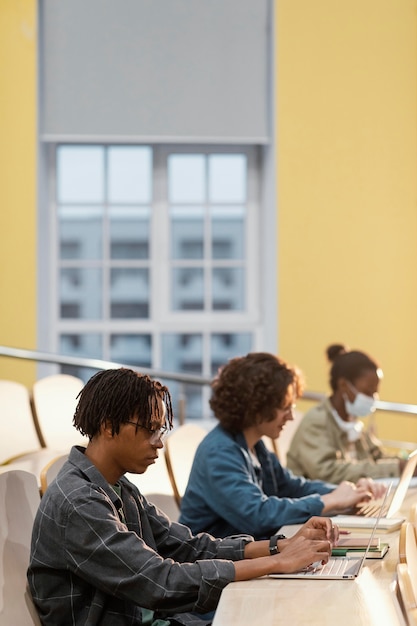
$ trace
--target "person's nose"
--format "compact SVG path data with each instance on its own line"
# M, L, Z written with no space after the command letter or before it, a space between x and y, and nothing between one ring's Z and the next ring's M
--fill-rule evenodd
M285 416L285 421L293 421L294 419L294 413L295 409L291 407L287 412Z

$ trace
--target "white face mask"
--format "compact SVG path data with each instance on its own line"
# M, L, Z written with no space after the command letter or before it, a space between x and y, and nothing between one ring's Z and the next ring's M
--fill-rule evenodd
M356 417L349 421L345 421L340 417L335 409L332 409L332 414L336 422L340 429L347 434L347 438L349 442L356 442L361 438L361 434L363 429L363 423L359 420Z
M377 393L372 397L357 391L353 385L349 383L350 387L356 394L353 402L350 402L346 396L345 399L345 407L348 415L358 418L366 417L367 416L375 411L376 407Z

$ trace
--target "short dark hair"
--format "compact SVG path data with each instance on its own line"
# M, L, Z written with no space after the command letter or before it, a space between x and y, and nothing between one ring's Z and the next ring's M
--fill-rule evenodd
M160 408L157 400L162 400L166 407L166 424L172 429L173 415L171 398L168 388L150 377L127 368L120 368L101 371L92 376L78 395L79 400L74 414L73 423L76 429L91 440L100 430L103 423L110 422L113 435L119 433L120 425L129 421L136 415L138 419L138 423L147 428L153 429L152 419L154 412L160 417Z
M272 354L260 352L250 353L245 356L233 358L220 370L218 375L212 382L212 395L210 401L210 406L218 420L226 430L236 433L261 421L272 421L276 416L276 408L283 408L289 386L293 385L297 398L302 394L303 381L301 372L295 367L291 366L281 359Z
M365 373L369 371L373 371L379 375L382 374L381 370L377 362L365 353L357 350L351 350L342 344L332 344L326 350L326 354L328 359L332 364L330 371L330 376L329 383L333 393L337 388L337 383L340 378L344 378L353 384L359 378Z

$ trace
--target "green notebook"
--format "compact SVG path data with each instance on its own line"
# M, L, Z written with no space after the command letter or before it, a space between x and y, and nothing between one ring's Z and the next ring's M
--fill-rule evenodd
M332 549L332 556L362 556L366 550L362 547L358 548L346 547L337 547ZM380 542L379 547L370 547L369 552L368 550L367 558L372 559L378 559L384 557L389 548L389 543Z

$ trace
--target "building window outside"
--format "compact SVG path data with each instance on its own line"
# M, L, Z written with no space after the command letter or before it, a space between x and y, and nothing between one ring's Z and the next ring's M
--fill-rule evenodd
M56 173L50 200L52 225L57 235L50 258L56 261L56 296L52 314L56 352L66 355L104 359L123 364L212 377L229 358L256 349L256 334L263 322L259 304L258 258L259 206L257 186L258 176L255 147L206 147L122 145L61 145L51 149L51 171ZM187 419L208 417L208 390L186 384ZM82 368L61 368L86 379L93 373ZM179 385L167 380L176 404L180 393Z

